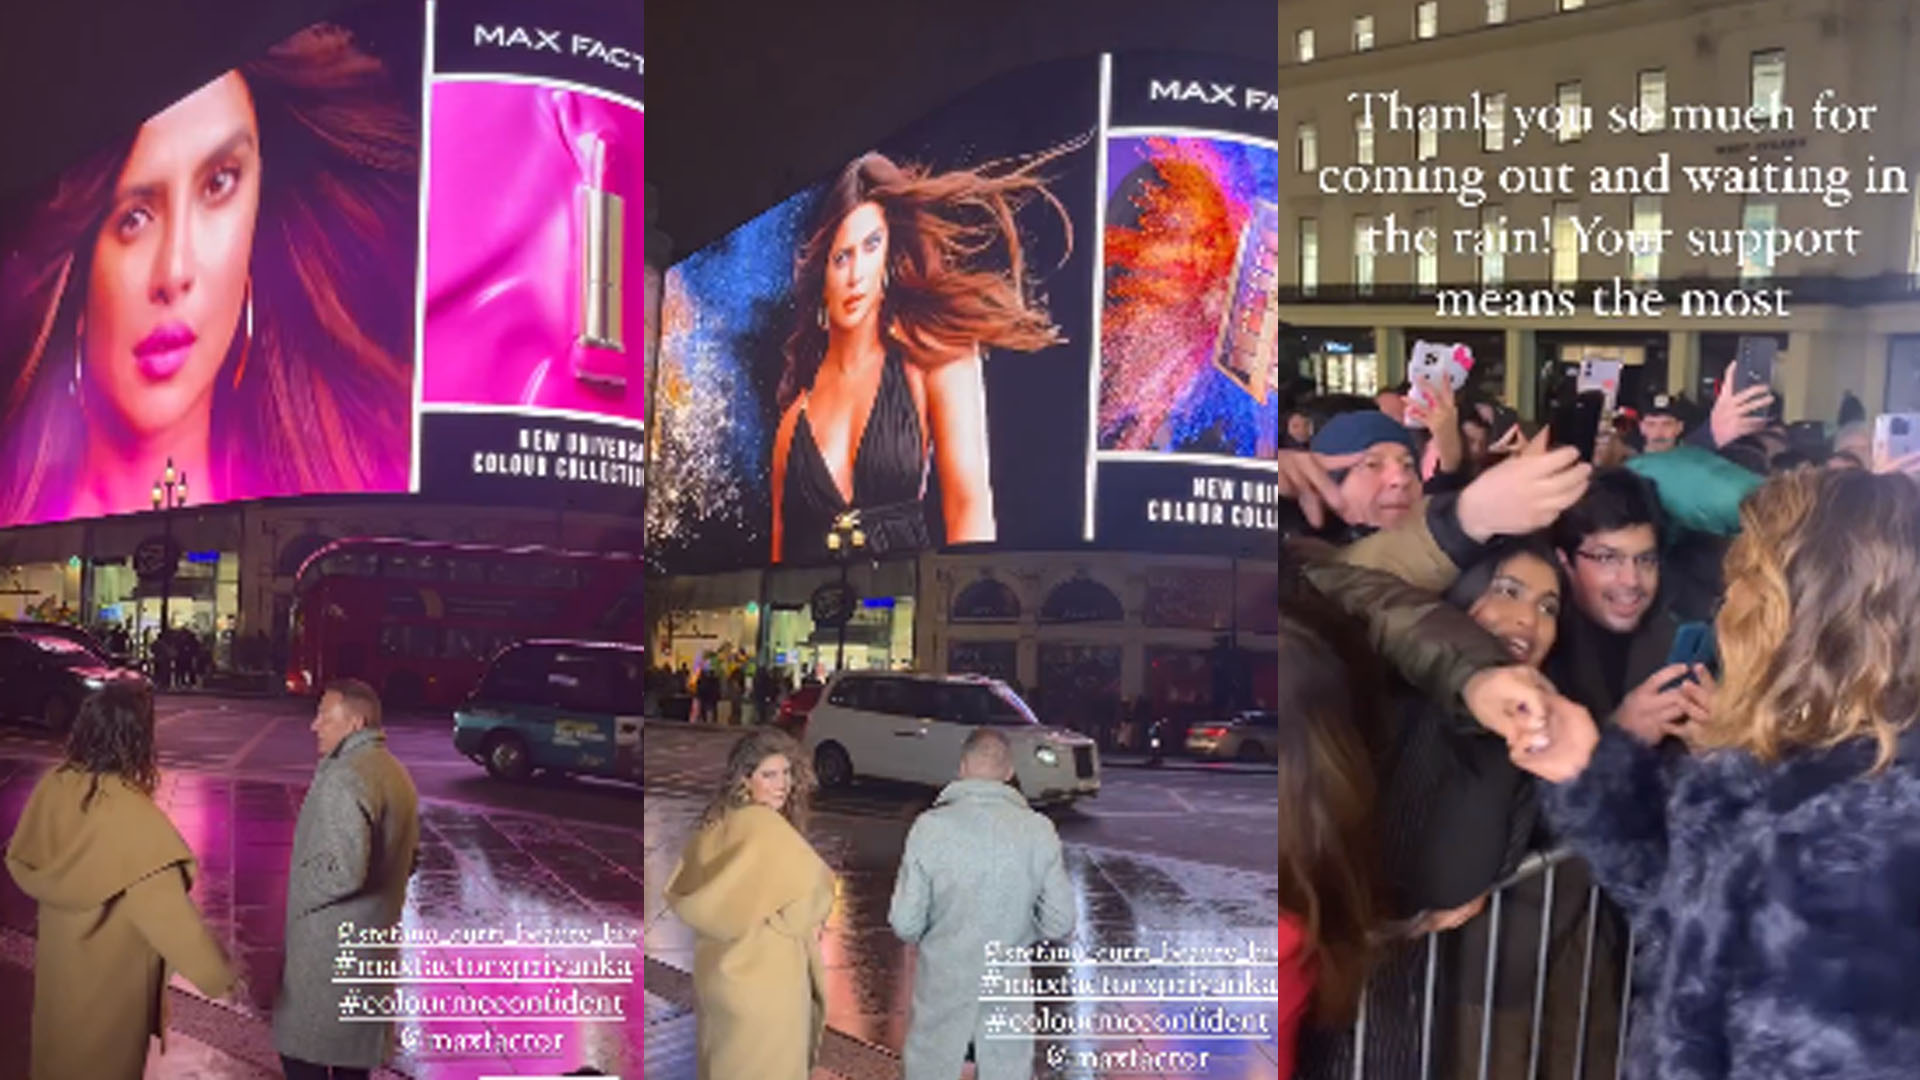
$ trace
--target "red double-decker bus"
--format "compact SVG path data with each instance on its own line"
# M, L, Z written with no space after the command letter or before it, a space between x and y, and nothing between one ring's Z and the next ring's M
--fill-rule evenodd
M394 707L456 705L477 685L489 661L504 647L529 638L566 638L633 643L642 642L642 570L639 558L627 555L565 552L540 547L506 548L393 539L346 539L325 546L304 562L296 581L286 686L295 694L315 694L332 679L352 677L368 681Z

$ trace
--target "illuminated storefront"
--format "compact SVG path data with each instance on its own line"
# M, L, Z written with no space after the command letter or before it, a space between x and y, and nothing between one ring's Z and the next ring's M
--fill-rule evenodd
M1329 327L1290 327L1282 335L1283 360L1292 364L1303 380L1312 384L1313 393L1320 395L1349 394L1372 396L1382 389L1383 370L1376 354L1375 338L1372 331Z

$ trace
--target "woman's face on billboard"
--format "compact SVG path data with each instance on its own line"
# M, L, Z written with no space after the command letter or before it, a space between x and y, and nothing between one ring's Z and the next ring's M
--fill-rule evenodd
M159 435L207 404L239 324L249 288L250 255L260 199L261 162L257 119L247 85L237 72L229 72L149 119L141 128L116 185L113 203L94 242L83 326L85 376L88 389L102 395L130 432L139 438Z
M889 238L884 212L877 203L865 202L858 205L840 221L828 249L823 302L830 325L844 331L861 326L876 314L882 299Z

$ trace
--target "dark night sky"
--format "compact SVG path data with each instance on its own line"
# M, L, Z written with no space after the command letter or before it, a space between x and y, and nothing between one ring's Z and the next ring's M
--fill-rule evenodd
M703 244L823 175L837 163L972 86L1024 64L1105 50L1160 49L1259 57L1276 55L1278 26L1275 0L940 0L656 0L647 10L648 175L656 190L660 226L673 238L676 256ZM38 182L151 112L302 25L363 0L48 0L15 6L0 24L0 136L0 202Z

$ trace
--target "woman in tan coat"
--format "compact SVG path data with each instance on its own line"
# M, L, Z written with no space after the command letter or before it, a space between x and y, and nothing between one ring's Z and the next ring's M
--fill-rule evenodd
M699 1018L699 1080L807 1080L825 1027L825 983L820 938L835 901L837 880L803 834L812 778L793 740L777 730L759 729L743 737L731 751L724 789L714 798L666 888L668 904L697 935L694 976Z
M138 1080L144 1072L151 1036L165 1033L165 987L170 971L178 971L209 997L225 996L236 989L236 976L188 896L195 857L152 796L157 780L152 700L144 688L112 685L88 699L77 716L63 762L42 778L33 791L7 849L6 864L19 888L38 903L30 1072L33 1080Z

